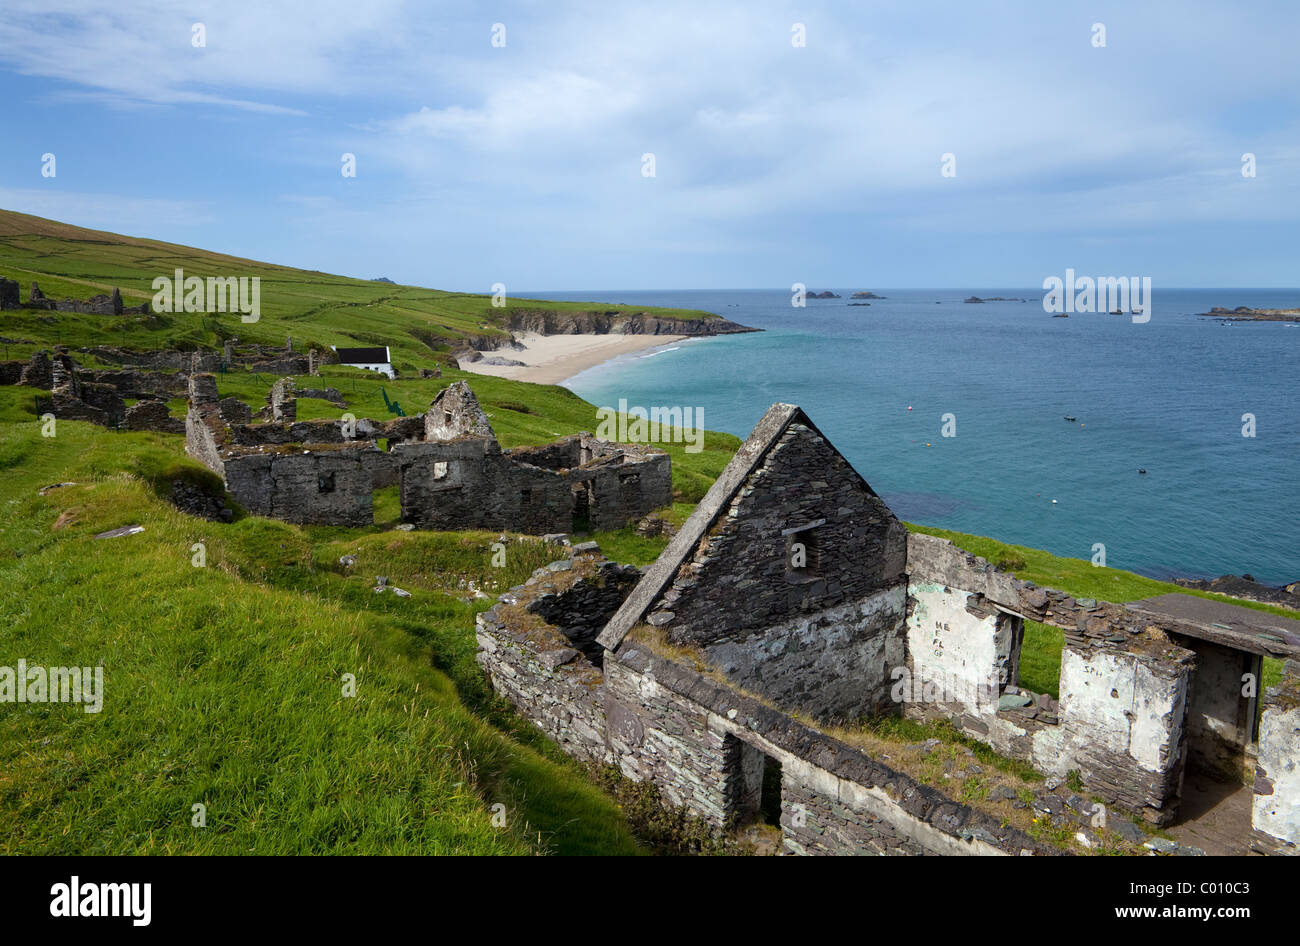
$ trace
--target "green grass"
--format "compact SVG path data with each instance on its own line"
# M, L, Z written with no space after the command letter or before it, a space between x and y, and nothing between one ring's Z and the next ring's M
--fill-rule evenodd
M1060 629L1037 622L1026 620L1019 666L1019 684L1036 693L1046 693L1059 700L1059 682L1064 641L1064 632Z
M636 853L639 849L620 810L579 769L493 698L473 664L472 603L456 599L417 576L454 564L486 581L489 568L472 537L371 535L361 544L365 565L381 565L414 593L410 600L371 592L374 567L342 575L333 554L345 545L287 524L250 517L224 527L182 515L159 498L149 476L163 453L201 480L205 471L177 458L179 438L148 434L113 434L71 421L43 439L35 423L0 425L0 456L7 461L0 496L0 606L8 619L1 665L104 666L104 707L97 715L66 704L0 704L0 853ZM499 580L518 581L545 555L517 554ZM126 524L144 524L144 534L95 541L93 534ZM207 827L190 826L195 803L207 805ZM206 568L191 565L195 542L206 544ZM345 672L357 676L357 696L341 695ZM506 826L493 826L491 805L505 804ZM39 497L38 488L61 480L78 483ZM387 548L397 536L414 548Z

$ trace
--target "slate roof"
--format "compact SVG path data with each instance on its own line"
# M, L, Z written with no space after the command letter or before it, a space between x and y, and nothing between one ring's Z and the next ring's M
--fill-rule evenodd
M1205 598L1175 592L1127 603L1126 608L1156 620L1167 630L1241 650L1266 656L1300 658L1300 621L1221 600Z
M390 362L389 348L385 347L365 347L361 348L335 348L341 364L386 364Z

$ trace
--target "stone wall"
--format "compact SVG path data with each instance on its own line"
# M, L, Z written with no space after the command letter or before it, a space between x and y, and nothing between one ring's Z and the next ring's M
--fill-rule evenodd
M424 416L424 439L431 441L451 440L466 435L496 440L494 432L487 417L468 384L463 381L458 381L442 389L435 397Z
M1187 754L1189 767L1206 772L1221 780L1248 782L1254 777L1254 763L1247 761L1247 747L1254 742L1258 698L1257 691L1261 685L1262 657L1206 641L1182 640L1182 645L1195 653L1195 669L1190 682L1187 715ZM1253 688L1247 686L1247 674L1254 680Z
M666 453L650 448L605 443L585 434L575 436L582 444L583 452L595 455L579 469L570 471L570 476L583 485L574 488L578 504L583 502L578 490L584 488L588 528L595 531L617 529L655 510L671 505L673 494L671 460ZM517 451L510 451L511 459L518 459Z
M1182 743L1192 655L1185 651L1179 660L1160 653L1139 653L1071 645L1064 650L1060 687L1062 747L1055 761L1041 760L1043 770L1055 772L1077 768L1088 791L1160 825L1169 823L1175 815L1186 756Z
M567 640L598 667L603 660L603 649L594 640L605 623L627 596L640 578L640 571L634 566L603 560L594 575L580 578L565 590L540 594L526 605L526 611L537 616L560 631ZM596 543L584 543L574 548L579 552L594 548ZM566 563L554 563L553 568Z
M1024 622L988 606L980 595L933 583L915 580L908 586L907 647L907 680L917 686L937 691L950 712L980 716L996 713L1002 691L1018 682L1018 657Z
M923 855L927 852L924 846L894 826L887 817L880 817L868 811L855 810L839 802L838 795L807 785L796 775L783 773L781 790L784 806L781 822L784 847L791 853L806 855L840 855L846 852L907 855Z
M1289 660L1285 663L1282 683L1268 689L1264 697L1260 723L1257 766L1254 780L1252 816L1252 848L1263 853L1300 855L1300 760L1295 749L1300 738L1300 661Z
M271 421L278 423L286 422L291 423L296 421L296 406L295 383L292 377L284 377L277 380L272 386L267 398Z
M529 476L525 468L517 467L499 452L494 439L466 435L454 440L437 443L404 443L393 446L392 454L400 470L402 520L421 528L446 530L467 528L504 529L541 534L572 531L572 500L569 484L560 475Z
M890 669L902 665L905 659L904 628L905 587L902 583L869 596L804 616L780 621L762 631L716 641L701 648L708 662L745 687L785 707L821 719L834 717L850 719L892 711Z
M494 688L571 755L585 761L607 763L613 760L606 741L605 692L602 672L588 655L595 632L618 606L637 579L637 569L605 560L593 542L571 548L572 556L539 569L526 582L500 597L497 607L476 617L477 659Z
M327 445L311 445L310 449L228 455L224 459L224 475L228 489L250 512L295 523L364 526L373 524L373 485L376 464L383 462L385 454L372 447L353 445L332 448Z
M1175 817L1187 753L1183 744L1187 703L1195 653L1149 628L1149 620L1118 605L1073 597L1021 581L939 539L914 533L909 539L908 671L922 685L935 682L944 699L905 703L903 713L916 719L951 719L963 732L988 744L1002 754L1030 762L1038 770L1060 777L1076 769L1091 793L1160 825ZM1022 616L1020 612L1065 629L1059 704L1022 695L1017 685Z
M671 502L671 465L667 455L655 450L596 459L597 468L548 469L517 460L519 453L500 450L495 439L462 432L450 441L395 444L391 452L400 471L403 520L424 529L502 529L539 534L573 532L583 524L576 521L579 505L586 505L589 528L617 528ZM626 474L638 477L637 483L625 488L618 479Z
M580 760L603 764L611 761L605 742L604 688L602 672L583 655L557 635L545 640L525 637L511 632L489 611L477 615L478 662L488 676L495 691L508 699L568 754Z
M200 350L189 351L173 350L158 350L142 351L104 346L88 347L79 350L106 362L160 372L211 373L220 371L223 365L267 374L300 376L315 374L316 361L311 352L304 354L256 345L238 348L228 344L222 351Z
M186 452L220 475L225 476L224 461L222 452L229 442L229 428L222 416L215 376L205 373L192 375L189 380L189 402L186 419Z
M142 400L126 408L123 418L123 426L129 430L146 430L176 434L184 434L186 430L185 421L171 416L168 406L163 400Z
M960 803L818 730L675 662L649 653L631 640L605 659L609 745L626 777L652 781L672 804L683 805L719 828L730 822L747 790L740 742L779 762L782 772L781 826L786 853L881 854L889 853L978 854L1058 853Z
M661 597L649 622L666 628L673 643L709 644L851 603L904 582L906 530L849 465L817 432L801 424L791 424L694 552L693 560L679 570L672 585ZM795 569L795 542L804 546L805 567Z
M21 308L20 285L17 281L0 277L0 310Z

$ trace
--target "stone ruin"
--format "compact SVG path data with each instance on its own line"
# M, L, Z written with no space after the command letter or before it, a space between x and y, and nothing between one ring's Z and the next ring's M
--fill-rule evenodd
M67 298L60 300L54 300L44 295L37 283L33 282L30 289L28 305L40 309L87 314L114 315L147 315L151 312L148 302L132 307L124 306L119 288L114 288L111 294L98 294L86 300ZM9 284L0 288L0 296L6 292L10 284L12 288L12 300L5 300L0 308L20 308L20 302L17 283L9 280L0 280L0 283Z
M223 477L230 492L249 512L298 523L360 526L373 524L373 490L398 484L403 522L425 530L501 529L538 534L617 528L672 503L671 465L668 454L653 448L604 442L584 432L545 446L502 450L487 418L468 385L459 381L440 391L427 413L380 422L372 419L297 421L294 381L287 377L275 383L268 399L268 422L250 423L222 405L213 374L196 374L190 377L190 404L186 422L187 452Z
M60 419L87 421L109 427L180 434L184 432L184 421L170 416L166 400L185 395L184 375L166 375L132 370L110 371L84 369L71 357L66 348L59 347L52 357L47 351L37 351L28 362L14 361L0 362L0 384L27 386L50 392L49 398L37 398L39 413L49 413ZM137 403L127 406L125 398L137 399Z
M1162 826L1175 819L1187 771L1213 772L1252 799L1237 840L1244 851L1300 854L1300 622L1221 602L1175 594L1123 605L1076 598L1017 579L942 539L910 533L798 407L778 403L771 408L659 559L632 583L592 547L577 547L568 560L545 567L477 617L478 659L494 687L576 759L619 768L627 778L654 783L668 803L687 808L719 830L744 822L768 801L763 774L779 768L780 829L785 853L1019 854L1060 852L829 734L823 727L881 715L949 720L964 734L1049 776L1048 787L1073 779L1117 811L1111 820L1138 840L1146 837L1121 811ZM1018 671L1026 618L1064 631L1059 701L1020 689ZM1259 681L1263 656L1285 659L1283 682L1260 696L1242 681ZM1066 804L1084 810L1083 832L1094 804L1074 794ZM1172 850L1178 845L1159 838L1152 850ZM912 698L899 692L899 681L912 681Z
M234 369L267 374L305 376L319 374L318 367L327 360L314 349L297 353L289 346L278 348L258 344L238 345L238 339L227 339L220 350L152 350L142 351L104 346L85 348L80 351L102 361L140 370L186 374L213 373Z
M50 413L59 419L80 420L115 428L185 434L184 421L171 416L165 401L187 396L189 375L231 367L257 372L318 375L318 352L294 353L291 342L282 350L255 345L236 348L234 339L226 341L221 352L172 350L144 351L106 347L82 348L78 352L120 365L117 370L84 369L62 345L52 357L48 351L36 351L28 361L0 361L0 384L28 386L50 392L49 398L38 398L39 413ZM251 411L238 399L226 399L225 410L232 423L251 423ZM322 398L343 409L347 403L335 387L300 391L298 396ZM126 406L124 398L136 399L138 403Z
M15 281L0 276L0 310L16 309L21 307L20 285Z

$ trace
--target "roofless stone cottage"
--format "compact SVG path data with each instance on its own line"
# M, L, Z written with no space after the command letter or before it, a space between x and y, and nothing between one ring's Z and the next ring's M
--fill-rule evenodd
M252 423L243 402L219 399L214 374L191 375L186 432L186 451L223 477L234 498L252 513L299 523L359 526L373 523L373 490L396 484L400 488L402 522L429 529L502 529L539 534L616 528L672 503L671 460L656 448L604 442L584 432L541 447L502 450L484 410L465 381L443 388L424 414L385 421L362 419L297 421L293 379L277 380L267 401L268 422Z
M798 406L778 403L769 410L679 533L645 573L604 560L592 544L576 546L570 559L547 567L478 617L479 660L497 690L576 758L616 766L631 779L653 782L671 804L685 806L720 829L739 822L770 801L772 767L779 766L780 831L786 853L1018 854L1053 850L822 731L824 723L882 713L951 720L965 733L1052 776L1078 773L1088 793L1161 826L1174 819L1188 769L1212 769L1232 779L1253 774L1253 809L1241 843L1259 852L1296 854L1300 832L1300 622L1213 601L1174 595L1126 605L1079 599L1021 581L935 537L910 533ZM1018 687L1020 649L1026 618L1064 629L1059 704ZM1283 683L1259 698L1242 682L1267 656L1286 658ZM902 672L936 699L898 702L893 691Z

